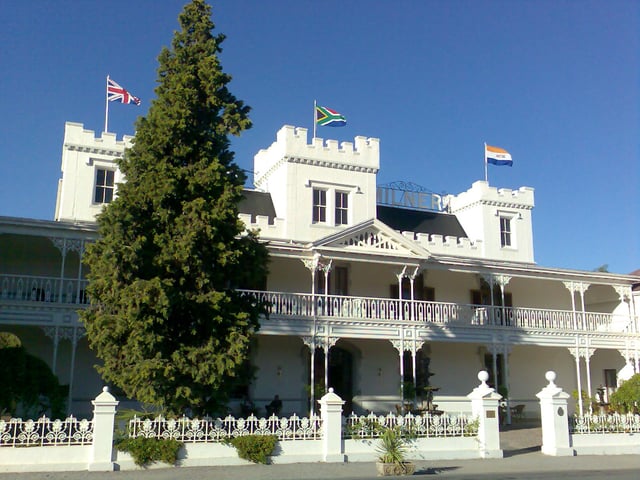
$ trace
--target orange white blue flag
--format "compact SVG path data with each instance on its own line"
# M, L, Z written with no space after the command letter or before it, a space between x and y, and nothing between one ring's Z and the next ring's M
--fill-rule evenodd
M487 145L485 144L485 162L495 165L505 165L512 166L513 163L511 155L505 150L501 148Z

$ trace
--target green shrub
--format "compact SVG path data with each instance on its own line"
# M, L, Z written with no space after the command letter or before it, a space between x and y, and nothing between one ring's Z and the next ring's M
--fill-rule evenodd
M173 466L177 461L179 452L183 445L181 442L173 439L163 439L139 437L135 438L127 437L116 441L116 447L119 451L128 452L133 458L136 465L141 466L146 466L152 463L160 461Z
M611 409L621 413L636 413L638 408L640 407L640 374L636 374L622 383L615 392L611 394L609 401Z
M268 464L268 457L273 453L277 441L277 437L273 435L247 435L228 439L227 442L236 448L239 457L255 463Z

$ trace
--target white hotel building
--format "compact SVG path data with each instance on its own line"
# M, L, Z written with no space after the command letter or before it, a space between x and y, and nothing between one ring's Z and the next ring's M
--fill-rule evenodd
M487 368L493 384L507 389L510 404L525 404L527 414L534 417L545 371L554 369L565 390L583 389L593 398L601 385L609 395L619 381L640 370L640 303L637 290L640 276L541 267L534 262L532 226L533 188L497 189L480 180L458 195L437 196L408 185L379 186L375 180L380 166L379 139L356 137L352 143L315 138L308 144L307 129L284 126L271 146L254 156L254 190L248 190L239 212L247 228L258 229L271 254L270 272L264 291L248 292L271 301L269 318L264 318L250 360L258 368L256 378L248 388L249 395L260 408L278 393L284 402L283 413L307 412L310 399L326 386L333 387L354 411L388 412L400 403L401 389L432 384L438 409L459 410L457 403L474 387L478 370ZM0 330L16 333L28 350L47 361L63 383L69 383L72 413L88 412L91 399L103 386L76 311L86 305L84 268L81 261L85 246L98 236L94 217L117 192L117 183L123 180L115 164L132 138L103 133L99 138L79 124L67 123L54 221L0 217Z

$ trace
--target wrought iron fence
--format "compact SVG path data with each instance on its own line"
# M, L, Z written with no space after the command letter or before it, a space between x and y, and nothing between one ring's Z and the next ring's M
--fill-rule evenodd
M436 415L414 415L410 413L405 416L391 414L385 415L372 414L360 416L353 414L347 418L343 434L344 438L379 438L387 428L396 428L403 436L424 438L437 437L472 437L477 435L479 422L476 417L463 414L455 415L448 414Z
M0 447L56 446L73 445L91 445L93 441L93 421L84 419L81 420L71 416L63 420L54 420L44 417L34 420L23 420L19 418L15 418L8 420L0 420Z
M576 415L569 418L569 426L571 434L597 434L620 433L640 433L640 414L622 414L614 413L612 414Z
M321 418L317 416L308 417L299 417L295 414L288 418L281 418L274 415L268 418L261 418L251 415L247 418L233 418L235 417L193 419L186 417L170 419L159 416L154 419L144 419L136 417L129 421L129 436L134 437L173 439L186 443L209 443L220 442L227 438L249 435L275 435L280 441L313 440L322 438L322 425Z

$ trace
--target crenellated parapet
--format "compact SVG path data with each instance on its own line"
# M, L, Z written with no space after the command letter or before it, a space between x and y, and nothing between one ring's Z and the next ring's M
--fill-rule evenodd
M473 242L468 238L464 237L448 236L437 234L406 232L402 232L403 236L413 240L426 250L433 254L473 257L482 257L482 242L480 239Z
M451 213L455 213L459 211L481 205L530 210L534 207L534 189L530 187L521 187L516 190L492 187L485 181L475 181L470 189L457 195L448 195L445 199L445 203L449 206Z
M94 130L85 130L83 124L71 122L66 122L63 148L67 150L119 157L123 155L125 148L130 148L134 137L125 135L122 140L118 140L115 133L102 132L101 137L96 137Z
M355 137L353 142L339 142L335 140L325 140L321 138L313 138L311 143L308 143L308 130L304 128L285 125L277 133L275 142L269 147L258 152L254 159L255 184L259 187L268 177L284 163L296 163L326 167L337 169L370 173L377 173L380 163L379 139L360 136Z
M259 230L261 238L283 238L285 231L285 221L280 218L271 219L266 216L259 215L254 218L249 214L240 213L239 218L244 224L246 230Z

